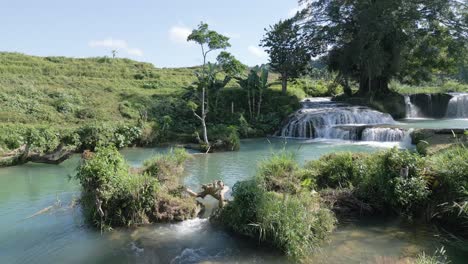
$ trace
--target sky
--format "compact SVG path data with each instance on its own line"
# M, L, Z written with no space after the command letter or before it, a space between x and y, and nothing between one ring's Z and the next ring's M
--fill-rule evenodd
M110 56L113 49L118 51L117 56L153 63L157 67L181 67L201 64L201 53L199 47L192 43L186 43L186 36L202 21L208 23L211 29L230 37L231 48L227 49L243 63L251 66L267 62L269 57L259 45L266 28L282 19L290 17L298 10L298 0L165 0L42 0L0 0L0 51L16 52L40 56L58 56L81 57ZM217 54L212 54L211 60Z

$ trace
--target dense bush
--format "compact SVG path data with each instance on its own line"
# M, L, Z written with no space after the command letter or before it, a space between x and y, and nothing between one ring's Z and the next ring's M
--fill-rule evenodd
M319 196L301 188L301 170L290 153L281 153L262 163L255 178L249 181L238 182L233 187L233 194L234 200L228 203L219 213L216 218L225 226L237 233L256 239L264 243L271 244L280 249L289 256L297 260L302 260L326 238L333 228L336 220L332 212L328 209L322 207Z
M302 87L307 96L312 97L323 97L334 96L343 92L343 88L337 83L332 80L327 80L321 79L317 80L305 79L299 79L295 85Z
M140 139L142 131L139 126L133 126L122 124L100 123L102 124L90 124L80 127L77 131L78 136L79 134L81 145L82 143L82 149L88 149L93 150L96 146L103 145L114 145L119 148L129 146L137 142L138 139Z
M283 152L273 155L271 158L265 161L260 164L259 171L257 175L259 182L265 190L270 191L286 193L296 193L300 190L301 186L302 178L302 174L300 173L299 166L295 160L293 154L288 152Z
M341 153L331 154L323 156L318 160L309 161L304 167L313 173L316 177L316 182L320 188L335 188L339 187L344 188L352 186L355 181L357 171L356 170L355 162L360 159L362 155L354 153L346 152Z
M297 260L303 260L312 250L316 249L319 245L333 229L336 220L333 214L330 210L321 207L318 196L313 196L309 193L301 193L297 195L292 195L267 191L255 180L237 183L233 188L233 194L234 200L227 205L220 213L218 217L222 224L235 232L252 238L257 239L263 243L271 244L280 249L289 256Z
M430 193L426 176L424 159L417 154L407 151L401 151L396 148L372 154L362 154L340 153L323 156L318 160L309 162L304 166L310 173L305 175L306 178L310 176L312 181L316 181L319 188L352 188L357 197L373 206L377 211L410 215L419 213L424 205L428 203L428 198Z
M240 140L238 130L236 126L228 126L220 124L215 125L208 126L208 132L209 138L211 145L213 151L219 150L223 150L236 151L240 149Z
M130 173L129 168L124 159L114 146L97 148L95 153L88 153L77 169L76 178L82 186L82 204L85 217L92 225L102 229L123 226L127 226L162 221L184 220L195 216L197 212L197 206L195 200L191 198L184 198L179 194L169 193L165 187L166 181L157 180L163 171L171 173L165 177L177 179L182 171L181 166L186 154L179 150L166 156L161 156L151 161L146 162L143 172Z
M468 153L468 149L464 146L455 146L447 150L437 153L429 158L432 180L432 188L434 191L434 198L438 201L436 209L436 218L441 221L449 225L453 228L455 227L462 231L465 236L468 236Z
M73 131L73 129L65 128L60 129L46 126L33 126L10 124L5 124L0 126L0 148L5 151L17 149L23 146L28 146L29 151L40 153L46 153L55 150L61 143L71 147L79 146L79 141Z

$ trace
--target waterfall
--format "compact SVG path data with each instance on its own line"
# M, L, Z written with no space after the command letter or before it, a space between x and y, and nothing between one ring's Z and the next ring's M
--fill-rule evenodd
M363 130L362 135L362 140L367 141L393 142L396 142L403 141L405 138L409 133L409 132L403 129L397 128L390 128L376 127L374 128L367 128Z
M287 122L280 131L281 137L312 138L342 139L346 140L359 140L363 129L369 125L393 124L395 122L390 115L366 107L356 106L352 106L344 104L331 102L330 99L307 99L303 101L303 108L297 111L289 117Z
M409 95L405 95L404 97L406 108L406 118L416 118L420 117L420 111L418 107L411 102L411 98Z
M446 115L447 118L468 118L468 94L456 94L454 93L448 104Z

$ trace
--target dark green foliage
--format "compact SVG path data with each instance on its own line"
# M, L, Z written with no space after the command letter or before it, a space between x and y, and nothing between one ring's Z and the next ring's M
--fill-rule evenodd
M305 165L306 171L302 175L303 185L313 189L317 187L321 189L330 187L334 188L341 187L351 188L356 196L380 212L401 214L409 216L422 214L426 213L428 218L432 218L454 230L459 231L463 235L467 235L468 218L468 149L461 145L457 145L445 150L440 151L430 156L423 157L415 153L393 149L372 154L361 154L341 153L324 156L318 160L309 162Z
M395 149L385 151L372 154L357 154L347 153L333 154L325 156L316 161L311 161L304 167L312 173L304 175L307 177L314 177L319 188L347 188L354 187L354 191L357 196L365 202L371 204L374 208L383 212L398 213L409 215L420 213L423 206L429 202L428 198L430 194L427 179L425 172L425 160L417 154L406 151L402 151Z
M14 150L26 145L29 147L29 151L40 153L46 153L54 150L62 143L68 146L75 147L80 145L79 140L73 130L67 128L59 129L51 127L43 126L13 125L14 124L4 124L0 126L0 147L3 151Z
M279 73L282 84L282 92L285 94L287 90L287 82L305 73L311 60L307 46L300 35L300 27L295 24L295 19L286 19L288 20L280 21L269 28L261 43L262 46L266 48L266 51L270 57L269 65L273 71Z
M103 123L101 124L90 124L79 128L76 133L79 135L82 149L88 149L93 150L96 146L105 145L114 145L119 148L122 148L136 143L138 139L140 139L142 131L139 126L131 126L123 124L118 124L116 125L108 123Z
M315 175L317 184L321 188L338 188L336 187L344 188L351 187L356 180L357 176L356 166L355 162L362 157L362 155L348 152L341 153L331 154L323 156L318 160L314 160L307 163L304 168L310 171Z
M459 67L460 55L465 53L468 28L466 20L466 5L459 1L435 0L403 0L369 1L359 0L347 1L333 0L331 1L309 1L306 8L297 16L304 19L301 24L305 34L304 38L309 42L309 46L313 48L314 55L322 54L327 56L329 69L333 71L337 71L347 84L348 79L354 80L359 83L359 91L360 95L384 94L388 92L388 83L392 77L400 77L405 81L412 81L426 79L434 73L441 72L451 74L453 68Z
M434 154L429 160L432 175L434 195L439 203L436 209L436 219L449 225L452 229L457 228L466 236L468 228L468 149L463 146L455 146L447 150Z
M208 132L210 136L212 142L211 144L214 149L212 150L224 150L235 151L239 150L240 146L240 140L237 126L228 126L220 124L218 125L213 125L209 127Z
M142 173L130 173L129 168L123 157L114 146L97 148L95 153L88 153L77 169L76 178L82 186L82 195L81 202L86 219L93 225L101 229L142 224L151 222L164 221L183 220L195 216L197 210L194 199L183 199L180 194L168 193L169 187L173 189L182 171L182 163L187 157L186 153L179 150L165 156L160 156L146 163ZM170 185L166 184L170 179L174 184Z

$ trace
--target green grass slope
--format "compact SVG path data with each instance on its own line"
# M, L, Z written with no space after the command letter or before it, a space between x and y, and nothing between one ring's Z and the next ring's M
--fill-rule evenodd
M193 68L155 68L152 64L117 58L113 59L105 57L95 58L36 57L16 53L0 53L0 122L7 123L78 125L92 120L97 121L123 121L139 118L137 98L153 98L166 95L177 96L183 92L183 87L187 86L194 81Z

